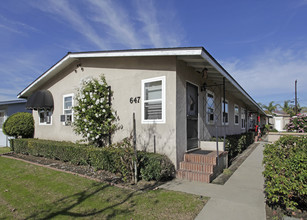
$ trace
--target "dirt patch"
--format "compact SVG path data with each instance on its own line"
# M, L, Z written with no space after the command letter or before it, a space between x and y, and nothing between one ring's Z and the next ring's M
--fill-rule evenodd
M27 155L12 153L7 153L2 156L22 160L34 164L61 171L74 174L83 177L97 181L104 182L122 188L126 188L134 190L145 190L154 189L160 185L164 184L164 182L150 181L140 181L136 184L124 182L120 176L114 174L107 171L101 170L97 170L90 166L75 165L68 162L64 162L57 160L50 159L42 157L36 157L31 155Z

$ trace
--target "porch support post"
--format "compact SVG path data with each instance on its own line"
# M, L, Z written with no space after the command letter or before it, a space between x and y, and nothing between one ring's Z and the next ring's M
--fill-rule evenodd
M108 86L108 103L110 107L112 105L111 100L111 86ZM109 139L108 142L109 140L109 145L111 145L112 144L111 133L109 130L108 139ZM110 126L110 121L109 124Z
M218 138L218 128L217 121L217 117L215 114L215 123L216 137L216 143L217 157L217 165L219 165L219 153Z
M223 77L223 122L221 122L225 124L223 124L224 130L224 139L223 148L225 152L226 137L226 122L225 107L226 104L225 101L226 103L225 94L226 96L225 92L226 94L225 89L225 77Z

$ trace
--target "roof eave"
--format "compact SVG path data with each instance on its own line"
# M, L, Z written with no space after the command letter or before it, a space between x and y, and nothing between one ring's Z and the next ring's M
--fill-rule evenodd
M218 62L203 48L201 56L204 59L212 65L215 69L221 73L223 77L224 77L240 91L244 96L248 98L248 100L252 102L261 112L263 114L267 117L267 115L264 111L253 99L236 81Z
M177 48L153 49L133 50L113 51L109 51L87 52L73 53L69 53L65 56L53 66L41 75L16 96L19 98L26 98L31 94L33 89L37 88L44 79L49 78L57 74L60 70L64 68L70 64L74 61L81 58L109 57L120 57L143 56L170 56L193 55L201 55L202 47L192 47L190 48Z

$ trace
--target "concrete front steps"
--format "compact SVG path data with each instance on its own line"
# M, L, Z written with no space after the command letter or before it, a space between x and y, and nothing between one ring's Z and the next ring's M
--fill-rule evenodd
M184 161L180 162L180 166L178 171L176 177L180 179L185 179L190 181L194 181L210 183L225 167L227 163L227 152L219 152L219 165L217 166L217 151L211 151L197 150L190 153L186 153L184 156Z

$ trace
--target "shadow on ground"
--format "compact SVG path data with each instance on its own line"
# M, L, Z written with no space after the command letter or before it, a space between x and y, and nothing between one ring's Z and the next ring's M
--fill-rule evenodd
M59 199L51 204L45 204L41 207L41 211L34 213L25 219L51 219L61 215L61 216L74 217L93 217L97 215L101 214L106 211L107 216L101 215L105 217L103 218L109 219L119 214L127 214L132 213L127 208L123 209L119 209L118 206L119 206L126 202L132 197L135 192L128 193L128 194L118 201L114 203L114 201L111 197L105 200L109 205L105 207L98 210L94 208L86 210L80 208L80 211L73 211L73 209L91 197L99 193L103 196L103 191L105 191L110 185L99 183L94 183L91 188L75 194ZM134 206L133 202L129 204L129 208Z

